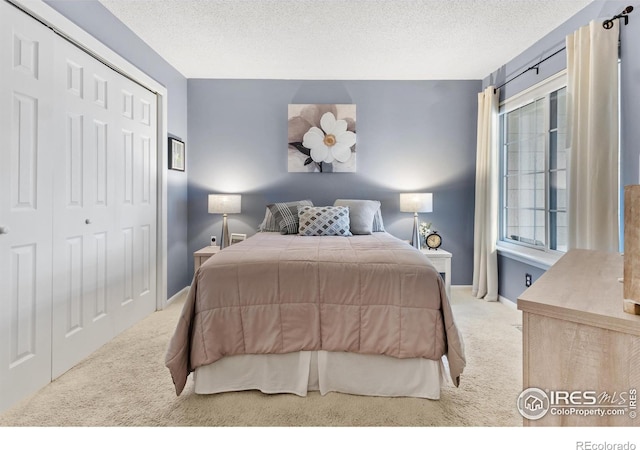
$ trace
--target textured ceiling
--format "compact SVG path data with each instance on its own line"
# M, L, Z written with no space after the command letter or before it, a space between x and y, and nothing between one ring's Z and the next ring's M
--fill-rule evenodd
M102 4L187 78L392 80L447 79L482 79L533 44L588 4L591 0L238 0L100 0Z

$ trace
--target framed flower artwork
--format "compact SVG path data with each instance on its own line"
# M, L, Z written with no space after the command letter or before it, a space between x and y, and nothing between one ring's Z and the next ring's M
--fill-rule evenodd
M350 104L289 104L288 109L288 172L314 172L318 173L335 172L356 172L356 105Z

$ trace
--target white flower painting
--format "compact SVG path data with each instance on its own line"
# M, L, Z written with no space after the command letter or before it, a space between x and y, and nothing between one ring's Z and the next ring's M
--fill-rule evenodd
M288 107L288 172L356 172L356 151L355 147L356 139L355 127L356 121L356 106L351 104L315 104L309 105L293 104Z

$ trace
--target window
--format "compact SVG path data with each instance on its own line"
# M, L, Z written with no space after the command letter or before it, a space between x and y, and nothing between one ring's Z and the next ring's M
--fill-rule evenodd
M567 237L566 144L566 76L561 74L509 100L502 105L499 118L500 132L499 141L501 168L501 200L500 241L548 252L565 252L567 248Z

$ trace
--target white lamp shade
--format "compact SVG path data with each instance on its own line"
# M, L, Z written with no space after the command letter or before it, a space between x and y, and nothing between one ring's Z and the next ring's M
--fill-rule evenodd
M241 213L241 195L237 194L210 194L208 197L208 212L214 214L220 214Z
M433 198L432 193L400 193L400 212L411 212L415 213L428 212L433 212Z

